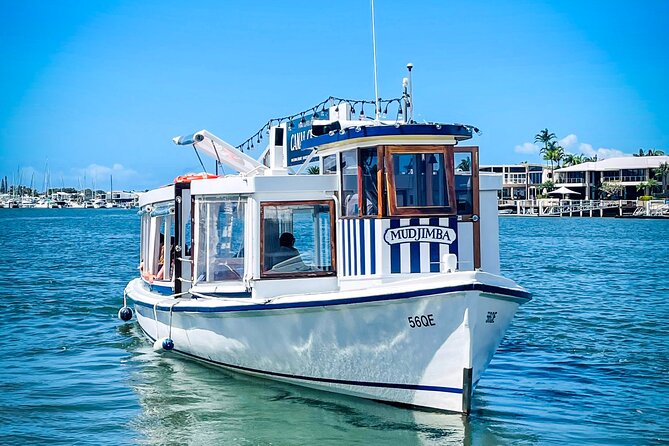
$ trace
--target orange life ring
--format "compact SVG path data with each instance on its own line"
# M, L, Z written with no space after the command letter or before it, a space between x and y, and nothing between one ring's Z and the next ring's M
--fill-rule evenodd
M174 180L174 183L189 183L194 180L205 179L209 179L218 178L218 175L206 173L204 172L202 173L190 173L176 177Z

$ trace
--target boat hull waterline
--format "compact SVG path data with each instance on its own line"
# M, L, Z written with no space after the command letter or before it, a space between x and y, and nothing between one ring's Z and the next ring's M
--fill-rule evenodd
M530 299L525 290L487 285L477 282L410 291L399 289L395 293L384 290L377 295L365 294L344 299L328 300L321 295L293 302L288 299L280 299L264 304L248 299L175 299L152 293L140 278L128 284L127 294L134 302L138 322L147 336L153 340L169 336L174 342L176 352L231 370L322 390L382 401L456 412L462 412L475 385L492 358L519 305Z

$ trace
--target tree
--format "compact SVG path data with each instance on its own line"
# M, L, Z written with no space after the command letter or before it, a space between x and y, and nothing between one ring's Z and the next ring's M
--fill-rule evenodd
M564 161L564 166L566 167L580 164L586 161L586 157L583 156L585 155L580 154L565 154L563 159Z
M554 189L555 185L553 181L552 180L548 180L543 183L541 183L538 187L539 195L544 195L551 190Z
M556 139L557 138L555 134L550 132L547 128L545 128L535 135L535 138L534 142L540 142L544 144L544 149L548 150L548 143Z
M655 149L649 149L645 153L643 149L639 149L638 153L633 154L633 156L637 157L650 156L661 156L665 155L665 152L661 150Z
M599 189L605 194L606 198L609 198L615 196L620 196L623 189L622 183L619 181L611 181L607 182L603 182Z
M653 190L657 188L661 184L656 180L652 178L642 183L641 183L636 186L637 191L645 190L645 195L648 196L652 193Z
M547 146L539 151L543 154L543 159L550 161L551 171L551 178L553 178L554 167L553 163L555 162L559 168L560 161L564 155L564 149L555 141L550 141L545 145Z
M669 162L663 162L655 171L655 177L660 179L662 187L662 192L663 194L667 192L667 177L669 177Z
M560 163L564 156L565 155L564 148L559 145L559 143L553 141L549 143L549 149L551 153L553 159L551 160L555 161L557 167L560 168Z

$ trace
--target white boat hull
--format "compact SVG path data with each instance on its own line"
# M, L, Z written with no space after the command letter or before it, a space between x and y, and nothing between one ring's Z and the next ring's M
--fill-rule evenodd
M377 400L458 412L467 412L472 389L489 363L519 305L529 298L508 295L504 288L486 286L472 281L416 291L416 285L337 294L336 299L302 295L302 300L280 299L264 305L240 299L173 299L150 292L139 278L128 284L127 295L134 300L137 319L144 332L153 340L170 336L177 352L237 371L305 386Z

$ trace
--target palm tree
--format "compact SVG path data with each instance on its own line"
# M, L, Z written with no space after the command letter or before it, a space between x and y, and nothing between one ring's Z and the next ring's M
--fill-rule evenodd
M540 149L540 153L544 154L543 155L542 159L550 162L551 166L551 179L552 177L554 168L553 167L553 156L550 148L549 147L545 147L545 148Z
M559 167L560 169L560 163L564 156L565 155L564 148L559 145L560 144L554 141L549 142L549 146L552 152L553 161L555 161L558 169Z
M659 165L655 172L655 177L659 177L661 181L662 187L662 192L663 194L667 192L667 178L669 175L669 162L665 162Z
M555 162L558 168L561 160L564 156L564 149L555 141L549 141L546 146L546 147L541 149L539 153L543 153L543 159L549 161L551 166L551 178L553 178L554 168L553 163Z
M637 153L636 153L632 155L636 157L651 156L661 156L665 155L665 152L661 150L655 149L649 149L645 153L643 149L639 149L638 155Z
M575 165L580 164L583 162L583 155L578 154L571 154L569 153L564 155L564 166L566 167Z
M534 142L540 142L544 144L544 151L548 149L548 145L549 143L557 138L555 134L550 132L547 128L545 128L535 135L535 139Z
M642 183L641 183L636 186L637 191L640 191L645 189L645 195L648 196L650 195L653 189L657 188L660 184L657 180L656 180L652 178Z

